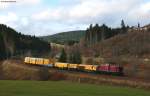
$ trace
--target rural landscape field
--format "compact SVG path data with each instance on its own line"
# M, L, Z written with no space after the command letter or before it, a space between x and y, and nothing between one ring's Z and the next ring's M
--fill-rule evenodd
M150 96L150 0L0 0L0 96Z
M3 96L121 96L119 95L128 96L149 96L150 94L150 92L148 91L147 91L136 89L126 87L124 88L120 87L106 86L102 85L100 86L88 84L84 84L74 83L62 81L26 81L0 81L1 86L0 87L0 95Z

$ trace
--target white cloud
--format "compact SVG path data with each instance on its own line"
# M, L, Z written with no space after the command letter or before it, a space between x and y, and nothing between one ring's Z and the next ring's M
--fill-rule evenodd
M43 11L32 15L32 18L36 20L55 20L64 19L62 17L65 15L63 13L65 12L60 8L57 9L51 9L45 10Z
M24 26L28 26L29 24L29 19L25 17L24 16L21 20L22 25Z
M136 22L140 22L139 21L143 23L144 24L150 23L150 2L146 2L148 3L143 3L139 5L135 8L130 11L129 11L127 16L129 20Z
M18 20L18 16L14 13L12 12L7 13L9 14L4 15L0 15L0 23L9 24L17 21Z
M138 0L108 0L110 1L104 0L74 0L76 1L80 1L80 2L72 6L67 7L65 6L61 6L57 8L53 9L54 8L49 8L33 15L31 16L36 20L52 20L52 21L56 20L56 21L58 20L66 22L86 22L91 21L88 19L94 20L101 19L105 16L110 16L115 14L116 16L119 15L125 15L121 13L127 13L132 9L134 9L134 6L132 5L136 5L139 4ZM121 18L120 18L118 19L123 19Z
M139 2L138 1L140 0L129 0L131 1L127 0L80 0L83 1L79 4L73 7L70 11L70 15L71 17L81 19L79 20L89 17L93 18L97 18L101 17L104 18L104 16L110 16L115 14L116 16L119 15L124 15L124 13L128 13L129 11L134 9Z
M149 3L143 4L140 9L141 13L141 15L145 18L150 18L150 1Z

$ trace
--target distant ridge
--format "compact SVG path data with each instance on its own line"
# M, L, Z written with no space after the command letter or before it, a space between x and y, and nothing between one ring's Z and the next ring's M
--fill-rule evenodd
M79 42L81 38L83 38L85 35L85 30L75 30L77 31L72 31L64 32L56 34L53 35L40 37L41 38L45 40L46 41L60 44L65 44L70 41Z

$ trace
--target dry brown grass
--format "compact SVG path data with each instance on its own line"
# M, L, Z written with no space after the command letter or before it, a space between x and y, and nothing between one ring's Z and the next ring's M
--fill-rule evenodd
M49 81L50 80L57 81L62 80L66 80L66 76L67 77L65 74L57 72L54 72L50 73Z
M3 62L0 67L1 68L0 75L3 78L0 78L0 79L13 80L51 80L55 81L64 80L66 79L66 75L65 75L62 73L60 73L56 71L50 71L49 73L49 68L47 67L39 66L35 66L24 64L22 64L24 63L18 60L7 60Z
M121 77L105 76L106 75L102 76L96 76L84 75L80 74L82 75L69 75L67 76L67 80L74 82L84 83L88 83L100 85L109 85L120 86L125 87L123 86L137 88L145 89L149 90L150 88L150 82L148 81L144 81L143 79L129 78L125 77Z
M0 78L1 80L3 76L1 75L3 75L2 72L2 61L0 61Z
M11 60L8 60L4 61L2 65L3 79L14 80L47 80L49 78L48 69L46 68L34 67L26 65L19 63L17 63Z

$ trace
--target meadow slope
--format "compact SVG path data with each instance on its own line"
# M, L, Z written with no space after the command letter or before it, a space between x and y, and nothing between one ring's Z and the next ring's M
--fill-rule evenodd
M86 84L73 83L69 82L61 81L0 81L0 96L150 96L150 92L138 89L129 88L125 87L126 88L120 87L103 86L101 86Z

